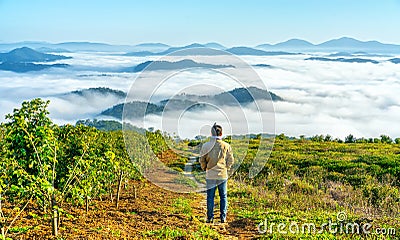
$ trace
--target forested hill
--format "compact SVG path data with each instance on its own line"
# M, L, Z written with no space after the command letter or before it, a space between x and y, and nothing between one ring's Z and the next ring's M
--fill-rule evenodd
M75 95L82 96L101 95L105 96L108 95L112 95L118 98L123 99L126 97L126 93L120 90L117 90L105 87L99 87L95 88L91 88L79 90L72 91L68 93L62 94L65 95Z
M201 95L203 96L188 94L184 94L175 96L171 99L166 99L156 103L151 103L136 101L125 103L125 111L128 117L133 118L142 117L142 113L146 110L146 114L160 114L164 111L179 110L184 110L189 108L189 111L200 110L204 109L206 106L204 102L222 106L233 106L238 105L244 106L250 103L261 100L272 101L284 101L284 99L277 95L266 90L255 87L250 87L248 88L239 88L213 95ZM124 108L124 104L122 103L114 106L100 113L100 115L110 116L121 119ZM167 106L168 104L168 108L164 108Z
M23 48L18 48L6 53L0 53L0 70L9 71L20 73L23 73L33 71L38 71L54 67L59 68L64 68L70 66L62 63L49 64L46 62L53 62L57 60L69 59L70 57L59 55L47 54L39 52L27 47L21 47ZM47 64L41 64L45 62Z
M0 62L19 63L23 63L44 62L50 62L58 60L66 59L70 59L71 57L62 56L62 55L47 54L39 52L27 47L23 47L21 48L17 48L9 52L5 53L0 53Z

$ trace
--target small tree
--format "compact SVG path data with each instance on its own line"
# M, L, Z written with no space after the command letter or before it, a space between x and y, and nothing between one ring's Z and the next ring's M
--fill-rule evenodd
M382 135L380 136L381 138L381 142L384 143L390 143L388 144L393 143L393 140L387 135Z
M287 140L288 139L287 135L286 137L284 133L282 133L278 135L274 138L281 140Z
M368 139L361 137L363 138L359 138L354 141L357 143L368 143Z
M119 202L122 189L122 184L125 178L133 178L138 176L137 172L131 160L130 160L126 150L123 136L122 131L117 131L113 132L109 132L112 140L110 143L114 152L107 152L107 157L111 163L113 163L112 171L114 176L117 180L117 185L111 189L116 189L116 200L115 205L117 209L119 206Z
M349 134L345 139L345 143L355 143L356 139L352 134Z
M312 141L317 142L323 142L324 140L324 136L322 135L314 135L316 136L312 136L311 139Z
M14 109L13 114L9 114L5 117L8 121L5 125L5 140L7 149L5 158L13 162L10 166L14 165L14 171L10 180L10 196L14 196L18 199L26 201L25 208L32 198L35 198L45 211L50 207L54 213L58 211L55 200L55 190L54 186L56 177L55 166L57 162L56 156L57 144L53 129L53 124L49 118L47 108L49 101L44 101L40 99L33 99L35 100L23 102L21 109ZM54 236L58 234L56 225L53 229ZM9 199L13 202L13 197Z
M88 152L88 148L81 151L74 147L69 153L66 147L70 142L61 144L62 129L52 123L49 117L47 109L49 101L44 101L40 99L33 99L35 100L23 102L21 109L15 109L13 113L6 116L8 121L5 125L5 138L6 150L5 159L8 159L7 168L10 172L8 196L10 201L18 200L26 202L23 209L27 206L31 199L35 200L45 213L52 212L52 225L53 235L57 236L60 219L60 204L66 197L68 193L74 192L79 182L78 176L88 178L98 173L96 172L89 174L84 171L92 168L85 164L91 163L82 161L84 156ZM69 135L86 146L92 142L91 138L81 132L74 135ZM96 151L92 151L91 159L96 160ZM72 157L69 159L63 158L63 156ZM91 189L92 184L86 189ZM103 151L99 147L97 151Z
M111 170L113 163L108 160L106 155L110 148L107 142L110 140L105 136L106 132L101 132L92 127L81 125L73 126L67 125L59 128L57 134L60 144L59 152L60 160L63 164L57 165L57 172L59 173L58 186L61 192L61 201L64 201L66 193L70 193L70 200L86 206L85 207L87 212L89 209L90 199L106 193L108 184L107 183L114 180Z
M53 234L57 235L60 222L60 214L64 200L70 200L85 204L88 212L90 199L108 193L117 194L117 207L123 179L137 173L132 161L132 156L143 164L149 162L150 150L145 147L145 136L135 133L130 144L136 148L130 159L125 149L122 132L103 132L91 127L81 125L75 126L67 125L60 127L52 123L48 115L47 107L50 102L37 99L23 103L21 109L15 109L13 113L6 116L8 122L0 126L0 222L1 238L5 238L11 226L32 200L36 200L37 204L42 207L45 213L52 213ZM20 206L12 217L4 217L2 210L3 198L16 206ZM152 133L157 145L161 142L160 133ZM167 146L163 140L163 147Z
M328 134L327 134L324 139L325 142L331 142L332 140L332 136Z

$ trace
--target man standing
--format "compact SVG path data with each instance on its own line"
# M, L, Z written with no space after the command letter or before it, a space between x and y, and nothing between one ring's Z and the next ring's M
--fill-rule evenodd
M231 146L222 140L222 127L215 123L211 129L211 140L203 145L200 154L200 160L201 168L206 171L207 202L207 223L212 223L214 218L214 200L216 188L218 188L220 199L220 217L221 223L226 223L227 207L227 187L228 173L234 162L234 159Z

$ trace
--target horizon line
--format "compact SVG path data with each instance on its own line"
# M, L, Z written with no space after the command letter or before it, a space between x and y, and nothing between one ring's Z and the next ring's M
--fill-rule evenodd
M365 40L361 40L357 38L349 36L343 36L339 37L335 37L318 43L315 43L311 41L300 38L295 37L286 39L286 40L275 42L276 43L265 42L254 45L239 44L237 45L226 45L220 42L216 41L208 41L204 43L199 43L198 41L188 42L180 45L175 43L175 45L163 42L156 41L152 41L133 43L121 43L101 41L93 40L95 41L87 40L76 40L58 41L36 40L7 41L0 40L0 44L7 44L30 43L43 43L51 44L74 43L85 43L102 44L116 46L135 46L143 44L162 44L171 47L186 46L192 44L199 44L203 45L213 43L219 44L225 47L246 46L252 46L254 47L266 44L273 46L278 44L287 42L291 40L299 40L304 41L316 46L327 42L333 40L346 39L344 38L356 40L364 43L369 42L378 42L382 44L400 45L400 43L386 42L381 41L374 39Z

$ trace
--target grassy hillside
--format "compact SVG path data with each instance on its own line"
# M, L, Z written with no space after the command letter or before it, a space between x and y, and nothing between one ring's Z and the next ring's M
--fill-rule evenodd
M121 131L102 131L82 124L60 126L54 125L47 116L47 102L37 99L25 103L6 118L8 122L0 125L0 228L2 239L128 239L132 238L145 239L348 239L398 239L400 235L400 145L397 139L395 144L387 135L377 139L355 139L349 136L345 141L333 141L328 137L317 136L310 139L290 139L282 135L276 137L274 145L269 140L267 146L262 146L258 138L226 139L232 146L237 159L243 158L243 162L229 181L228 188L229 203L228 224L205 224L205 199L203 194L179 194L162 189L143 179L139 172L142 165L136 163L150 163L156 154L164 163L178 171L182 171L187 160L182 156L190 155L201 146L201 141L187 141L175 142L160 131L141 133L130 131L125 132L125 138ZM267 161L265 167L254 179L247 178L255 156ZM126 152L124 142L136 147L138 151ZM363 227L367 228L369 234L364 234ZM383 234L376 234L378 230L387 232ZM179 151L174 151L168 147L173 146ZM150 143L151 149L146 147L146 142ZM198 165L193 168L199 172ZM268 149L273 146L271 154Z
M231 209L238 219L249 219L254 225L267 220L268 231L260 237L265 238L281 238L334 239L339 236L343 239L350 239L366 237L362 234L337 234L333 234L326 229L323 234L318 234L322 224L331 222L340 224L357 223L361 226L367 223L373 225L370 229L372 233L378 228L393 228L397 230L396 236L399 237L400 217L400 145L383 143L350 143L322 142L300 139L291 140L283 137L276 139L272 153L263 171L255 178L250 180L246 177L250 160L256 150L251 146L257 146L257 140L251 140L247 156L231 182L229 194L231 201ZM313 234L291 234L287 227L292 223L300 227L305 223L315 223L317 233ZM280 234L276 226L281 223L286 225L287 234ZM337 220L337 214L345 214L346 220L341 222ZM375 235L374 237L381 236L383 240L392 235ZM233 146L240 146L237 142L232 142ZM233 151L241 152L240 148Z

